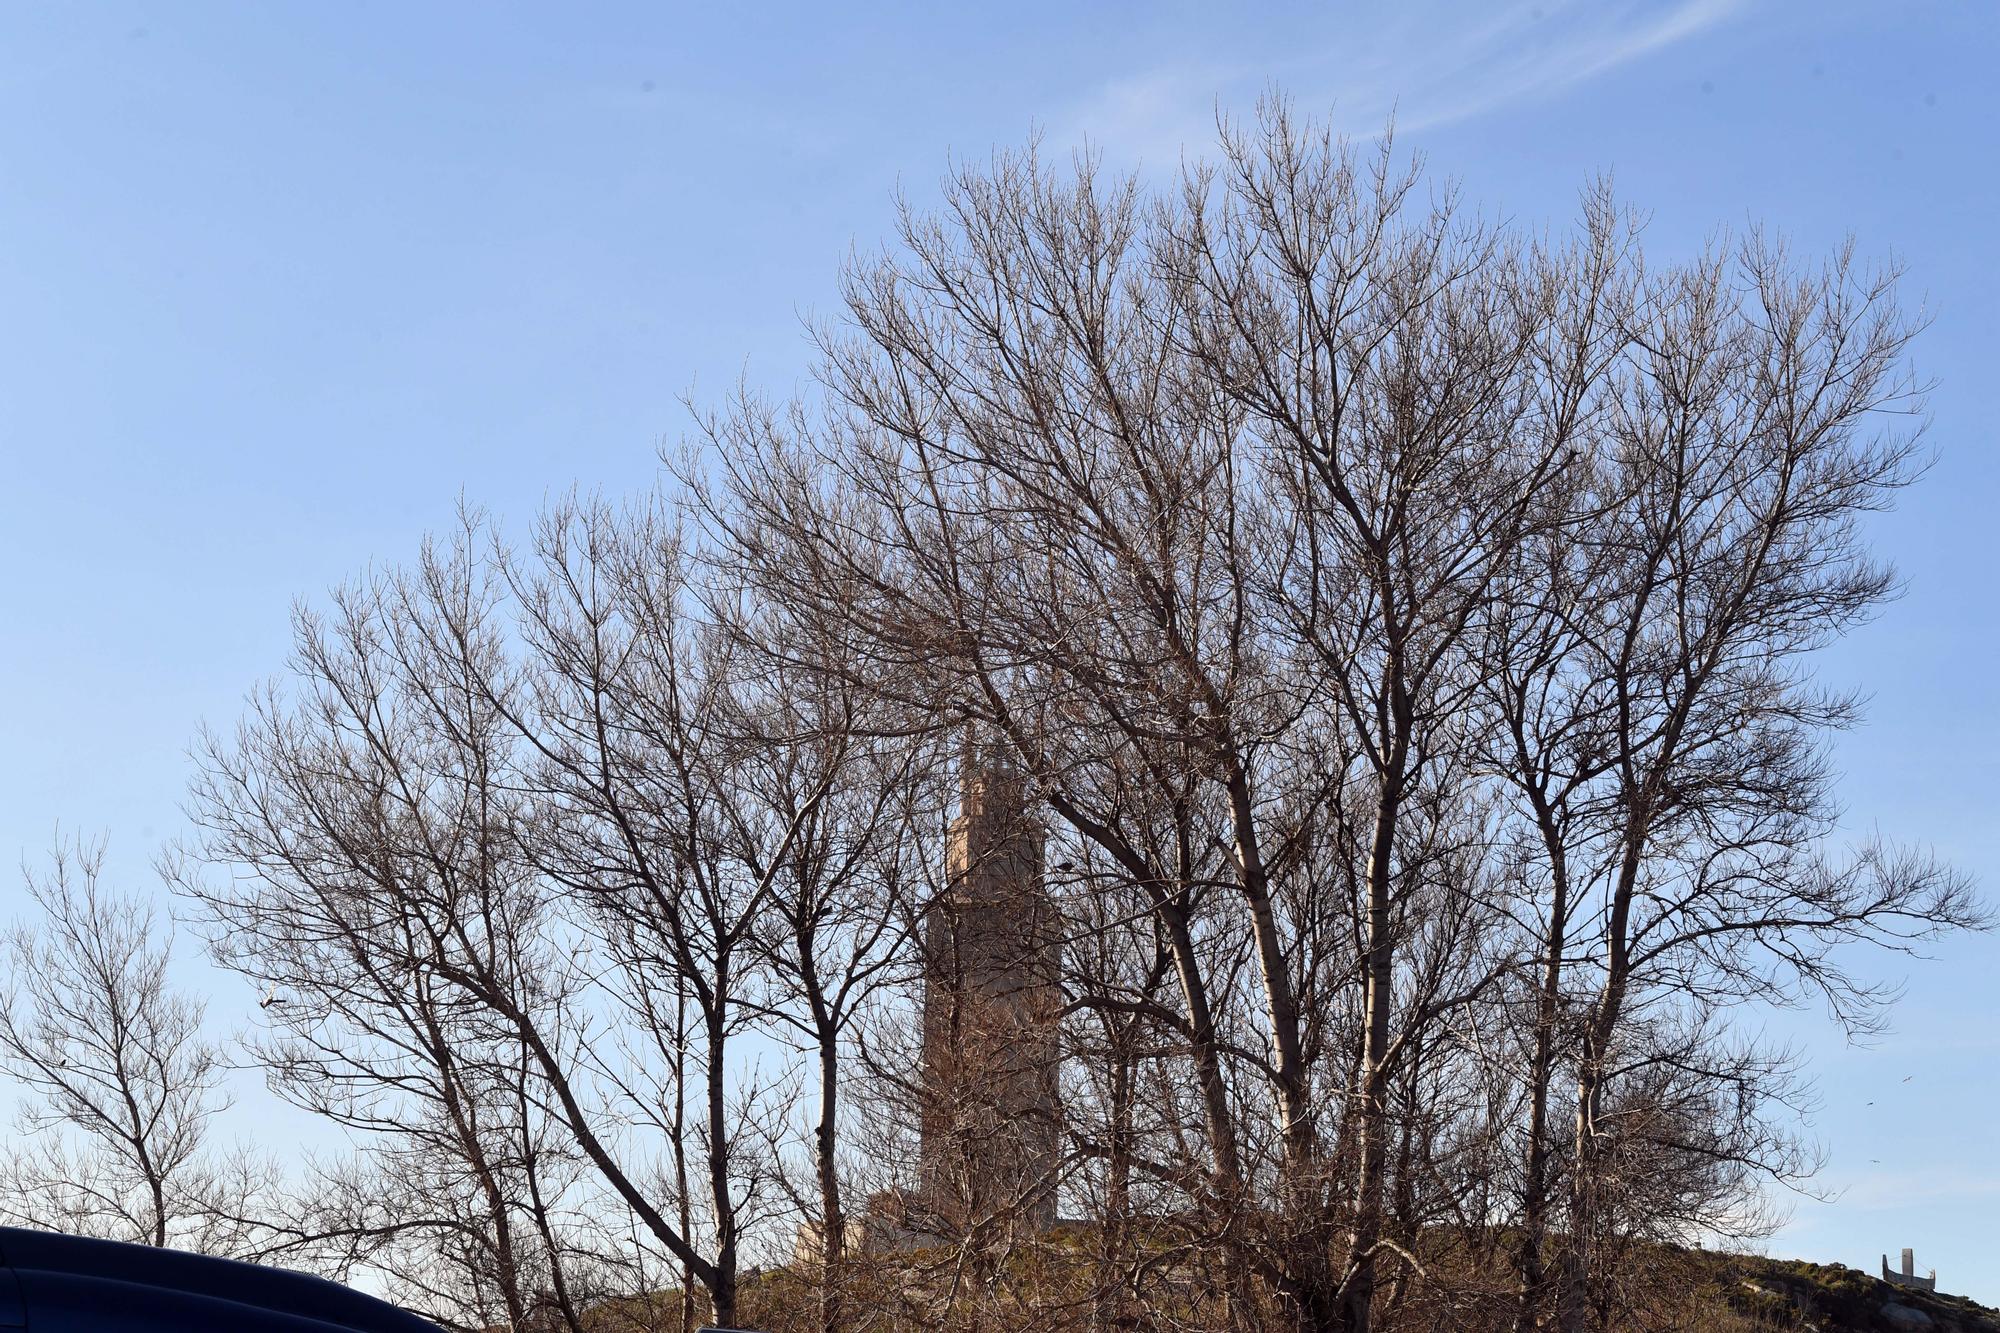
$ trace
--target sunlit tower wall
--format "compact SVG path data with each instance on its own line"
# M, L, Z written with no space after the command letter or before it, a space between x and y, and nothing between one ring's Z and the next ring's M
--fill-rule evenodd
M922 1197L946 1228L962 1230L989 1219L1010 1219L1044 1230L1056 1221L1056 1178L1061 1156L1058 1083L1061 943L1059 920L1044 879L1044 832L1026 810L1024 782L994 751L969 743L964 764L960 813L949 827L946 886L927 907L924 921L923 1080L921 1143Z

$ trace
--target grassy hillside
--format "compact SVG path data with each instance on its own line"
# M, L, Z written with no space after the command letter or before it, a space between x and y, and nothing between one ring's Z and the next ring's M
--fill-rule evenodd
M1639 1333L2000 1333L2000 1312L1960 1297L1900 1289L1852 1267L1692 1250L1655 1251L1633 1273L1642 1311L1630 1324ZM998 1282L1006 1296L965 1301L964 1274L938 1253L879 1258L860 1265L849 1292L857 1328L876 1333L932 1333L936 1330L995 1330L994 1316L1010 1305L1017 1320L1006 1325L1036 1333L1086 1333L1106 1326L1062 1258L1082 1238L1068 1229L1035 1258L1016 1254L1012 1273ZM1383 1321L1386 1333L1479 1333L1508 1326L1506 1292L1497 1282L1438 1303L1414 1296ZM746 1327L772 1333L802 1333L815 1327L816 1302L809 1278L796 1270L776 1269L745 1276L740 1319ZM645 1298L607 1303L593 1311L600 1333L680 1333L678 1292L661 1292ZM1134 1330L1194 1326L1185 1321L1200 1316L1184 1306L1163 1325L1128 1307L1113 1326Z
M1908 1290L1887 1284L1877 1277L1852 1268L1801 1261L1714 1255L1713 1291L1719 1304L1730 1311L1739 1327L1747 1329L1814 1329L1829 1333L2000 1333L2000 1313L1962 1297Z

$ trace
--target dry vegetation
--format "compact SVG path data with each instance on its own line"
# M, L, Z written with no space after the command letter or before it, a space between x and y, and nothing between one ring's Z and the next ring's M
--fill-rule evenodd
M1853 1268L1655 1245L1631 1269L1627 1279L1638 1295L1623 1317L1633 1333L1907 1333L1914 1328L1943 1333L1989 1333L2000 1328L2000 1312L1963 1298L1897 1289ZM874 1312L868 1327L890 1333L926 1333L939 1329L1040 1329L1068 1333L1107 1327L1097 1317L1090 1286L1088 1254L1097 1247L1089 1228L1070 1224L1047 1238L1034 1257L1013 1256L1014 1301L997 1303L951 1298L955 1264L945 1255L931 1253L873 1261L854 1277L858 1304ZM1395 1313L1394 1328L1455 1333L1509 1328L1514 1314L1505 1271L1480 1275L1468 1268L1464 1247L1441 1247L1425 1256L1460 1295L1459 1299L1410 1298ZM744 1285L744 1318L748 1326L783 1333L816 1327L817 1293L809 1273L783 1268L750 1274ZM609 1301L586 1314L589 1333L659 1333L678 1328L679 1292ZM1184 1290L1159 1299L1160 1310L1187 1327L1223 1317L1221 1311ZM1113 1327L1148 1328L1142 1319ZM1484 1298L1463 1298L1484 1288Z

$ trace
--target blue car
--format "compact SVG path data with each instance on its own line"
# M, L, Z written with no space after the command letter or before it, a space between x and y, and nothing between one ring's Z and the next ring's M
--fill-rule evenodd
M387 1303L324 1280L294 1272L146 1246L0 1227L0 1333L317 1333L439 1333L437 1326Z

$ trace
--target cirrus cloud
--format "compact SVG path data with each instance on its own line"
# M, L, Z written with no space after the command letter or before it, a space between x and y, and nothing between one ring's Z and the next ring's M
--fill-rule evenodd
M1337 49L1162 66L1117 77L1096 88L1066 119L1059 142L1087 138L1115 154L1157 165L1213 141L1216 106L1241 106L1275 83L1315 110L1331 105L1335 128L1354 135L1375 135L1393 116L1399 130L1409 131L1462 121L1515 104L1547 98L1722 25L1742 8L1745 0L1549 0L1496 5L1470 23L1436 1L1401 7L1391 18L1357 22L1343 30Z

